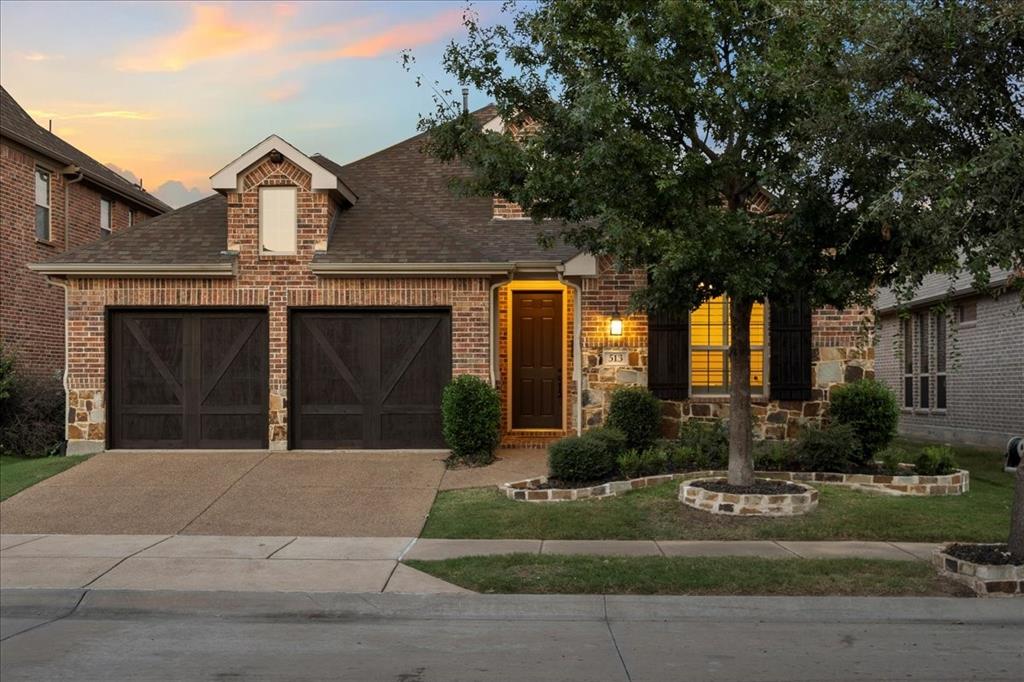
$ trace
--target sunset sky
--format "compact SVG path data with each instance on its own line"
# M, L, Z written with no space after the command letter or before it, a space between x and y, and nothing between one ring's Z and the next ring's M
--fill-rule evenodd
M321 152L340 162L350 161L414 134L418 115L432 108L430 87L415 87L416 72L456 89L440 68L440 54L449 39L462 35L463 2L234 2L228 3L146 2L18 2L0 1L0 80L16 100L44 127L52 119L54 132L97 159L143 179L145 187L177 206L209 193L209 175L268 135L275 132L307 153ZM404 72L398 56L403 48L411 48L417 60L414 73ZM499 16L498 3L478 3L475 8L485 19ZM484 95L473 92L470 106L484 105Z

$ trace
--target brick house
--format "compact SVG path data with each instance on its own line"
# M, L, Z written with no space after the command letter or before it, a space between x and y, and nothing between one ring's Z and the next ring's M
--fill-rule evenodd
M902 433L936 440L1004 447L1010 437L1024 435L1024 308L1019 297L1009 293L999 297L977 292L965 276L952 281L944 275L929 275L901 313L892 291L882 290L875 305L880 313L876 366L878 375L899 397L902 408L900 427ZM997 289L1007 283L1010 271L991 269L990 285ZM936 305L947 300L944 311Z
M39 377L57 376L64 368L64 293L60 288L48 285L44 276L28 269L27 264L44 260L169 210L168 206L76 148L36 124L4 88L0 87L0 345L14 357L19 371Z
M630 293L644 281L642 273L615 271L610 263L560 243L548 250L537 245L538 226L502 201L453 195L448 181L466 171L425 156L419 135L344 166L319 155L310 156L272 135L211 176L216 195L156 218L148 224L32 266L38 272L63 280L68 292L68 452L118 448L441 448L439 393L454 374L473 374L498 386L503 403L503 440L506 445L538 445L603 421L611 391L622 385L647 384L665 400L665 430L670 436L682 418L726 416L728 371L725 301L713 300L689 316L627 314ZM860 344L862 314L767 304L756 307L753 380L759 433L775 439L792 435L798 425L819 419L831 385L871 372L871 353ZM474 113L481 125L497 125L493 107Z

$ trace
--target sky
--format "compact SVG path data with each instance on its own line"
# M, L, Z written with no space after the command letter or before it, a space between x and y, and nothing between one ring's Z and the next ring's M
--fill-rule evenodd
M52 120L53 132L103 163L110 165L172 205L179 206L209 194L209 176L274 132L307 154L322 153L342 164L414 135L419 115L432 110L431 87L416 87L416 75L459 91L440 66L442 52L449 40L464 35L462 1L446 2L18 2L3 0L0 4L0 82L44 128ZM474 6L484 20L500 17L500 4L483 2ZM410 48L417 61L411 73L401 68L401 50ZM486 96L473 90L470 96L471 109L486 104Z

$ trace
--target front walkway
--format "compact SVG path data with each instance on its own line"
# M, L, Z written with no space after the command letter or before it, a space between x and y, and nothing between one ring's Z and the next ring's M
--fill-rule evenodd
M283 537L164 535L47 535L15 534L0 536L0 588L167 590L200 591L402 592L417 593L467 592L460 588L398 563L405 559L442 559L466 556L523 552L535 554L630 556L729 556L782 558L856 558L927 561L938 545L919 543L847 542L588 541L498 540L447 540L406 537Z

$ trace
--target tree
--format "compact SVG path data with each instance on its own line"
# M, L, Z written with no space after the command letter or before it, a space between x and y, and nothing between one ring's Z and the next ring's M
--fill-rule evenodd
M990 195L967 209L1002 212L1003 223L991 215L933 233L947 206L929 215L930 202L945 202L941 177L959 177L965 196L982 185L978 176L999 144L1011 151L1021 138L1021 111L1015 76L1022 71L1020 12L1000 3L807 1L617 0L602 2L547 0L524 7L506 3L510 23L484 26L471 11L466 14L467 38L448 47L443 58L447 73L492 95L506 125L504 133L484 132L456 105L439 96L436 111L420 121L430 133L427 150L442 160L460 159L475 172L462 190L516 201L533 219L559 221L561 239L595 254L612 256L618 267L646 269L649 285L634 296L635 308L690 309L721 293L728 297L731 335L729 483L752 484L749 320L756 300L783 301L797 293L815 305L870 305L873 286L912 284L929 271L954 268L963 256L981 279L989 264L1021 262L1020 223L1003 211L1004 198ZM951 92L956 95L951 112L934 105Z

